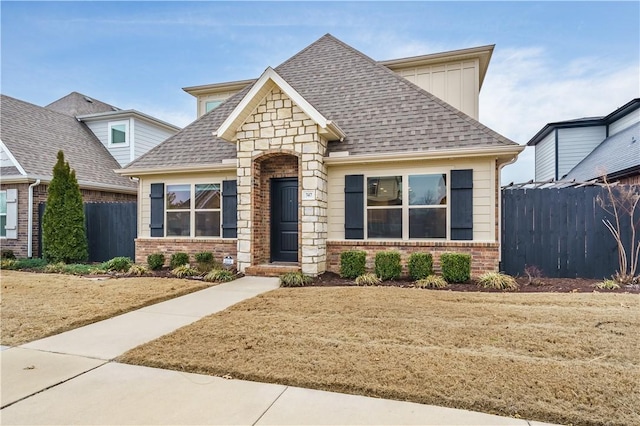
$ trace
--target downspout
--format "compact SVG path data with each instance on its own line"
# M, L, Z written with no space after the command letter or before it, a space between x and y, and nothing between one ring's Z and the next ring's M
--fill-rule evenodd
M28 190L28 246L27 257L32 259L32 249L33 243L32 245L33 231L33 188L39 185L41 181L38 178L33 184L29 185Z
M498 167L498 220L498 230L499 254L499 263L501 266L502 258L502 237L501 239L502 231L502 204L501 175L501 171L503 167L513 164L517 159L519 157L515 156L515 157L508 161L509 162L501 163Z

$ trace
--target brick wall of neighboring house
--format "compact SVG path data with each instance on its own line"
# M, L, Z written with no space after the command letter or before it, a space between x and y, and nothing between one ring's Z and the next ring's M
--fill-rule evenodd
M161 253L165 255L165 264L168 265L171 255L178 252L184 252L190 254L190 262L195 262L194 257L195 253L208 251L213 253L215 260L221 262L225 256L232 256L236 262L237 246L237 239L229 239L177 238L139 238L135 240L135 262L146 265L147 261L147 256L154 253Z
M252 265L258 265L270 262L271 224L271 202L270 197L271 193L270 182L272 178L298 178L298 157L291 155L286 155L279 152L272 154L268 154L255 161L253 170L254 184L252 193L253 203L253 221L254 225L253 236ZM298 232L300 232L300 220L298 223Z
M29 184L26 183L22 184L4 184L0 185L0 190L10 189L14 188L18 190L18 228L17 239L1 239L2 249L8 249L13 250L15 256L21 258L27 257L28 253L28 190ZM33 220L32 253L32 257L37 257L39 250L39 236L38 205L47 201L47 190L48 186L44 184L33 187L33 209L32 216ZM135 202L137 199L137 195L85 189L80 189L84 202Z
M340 265L340 253L349 250L362 250L367 252L367 271L374 271L374 265L375 253L379 251L395 250L400 252L404 275L408 275L407 265L410 254L414 252L424 252L431 253L433 257L434 272L440 273L440 254L447 252L467 253L471 255L471 274L473 278L491 271L498 271L500 250L498 243L455 242L451 241L443 242L420 242L414 241L392 242L343 240L345 241L328 241L327 269L332 272L339 273Z

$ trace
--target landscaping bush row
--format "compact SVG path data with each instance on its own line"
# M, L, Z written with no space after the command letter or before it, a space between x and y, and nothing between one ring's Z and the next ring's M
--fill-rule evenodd
M220 270L224 269L221 263L215 260L212 252L199 252L194 255L196 269L200 272L207 272L216 269ZM177 252L172 254L169 261L169 266L172 270L182 266L190 264L190 257L188 253L182 252ZM151 270L159 270L164 266L166 259L165 255L162 253L154 253L147 256L147 264Z
M462 253L443 253L440 257L442 276L447 282L454 283L466 282L470 279L471 255ZM374 271L376 276L382 280L395 280L400 278L402 270L401 257L398 251L382 251L375 254ZM357 250L343 251L340 256L340 277L354 279L366 273L366 252ZM410 278L414 280L424 279L433 274L433 256L429 253L416 252L410 255L407 266Z

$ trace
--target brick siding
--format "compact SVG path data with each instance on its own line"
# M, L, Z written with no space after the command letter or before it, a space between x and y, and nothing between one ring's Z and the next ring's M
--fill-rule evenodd
M491 271L498 271L500 250L498 243L450 242L418 242L414 241L404 242L360 241L348 241L327 241L328 254L327 258L328 262L327 269L332 272L339 273L340 265L340 253L349 250L361 250L367 252L367 271L374 271L375 252L382 251L395 250L400 252L404 275L408 275L407 265L410 254L416 252L426 252L432 254L434 271L440 274L440 254L447 252L466 253L471 255L471 274L473 278Z
M236 239L214 239L192 238L139 238L135 240L135 262L141 264L146 264L148 255L155 253L161 253L165 255L165 264L168 265L171 255L178 252L184 252L190 254L190 262L195 262L194 255L199 252L212 252L215 260L221 262L225 256L233 256L235 265L237 251L236 249L237 243Z

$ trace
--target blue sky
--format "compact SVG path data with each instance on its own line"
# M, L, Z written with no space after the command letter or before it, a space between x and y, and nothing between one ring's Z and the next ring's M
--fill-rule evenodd
M548 122L607 114L640 94L640 2L198 2L0 2L1 10L1 93L43 106L75 90L124 109L134 108L183 127L196 118L196 99L182 91L181 87L258 77L267 66L276 66L328 32L376 60L382 60L492 44L496 46L480 96L480 121L522 145ZM517 163L504 169L502 183L525 181L533 177L533 149L527 148Z

